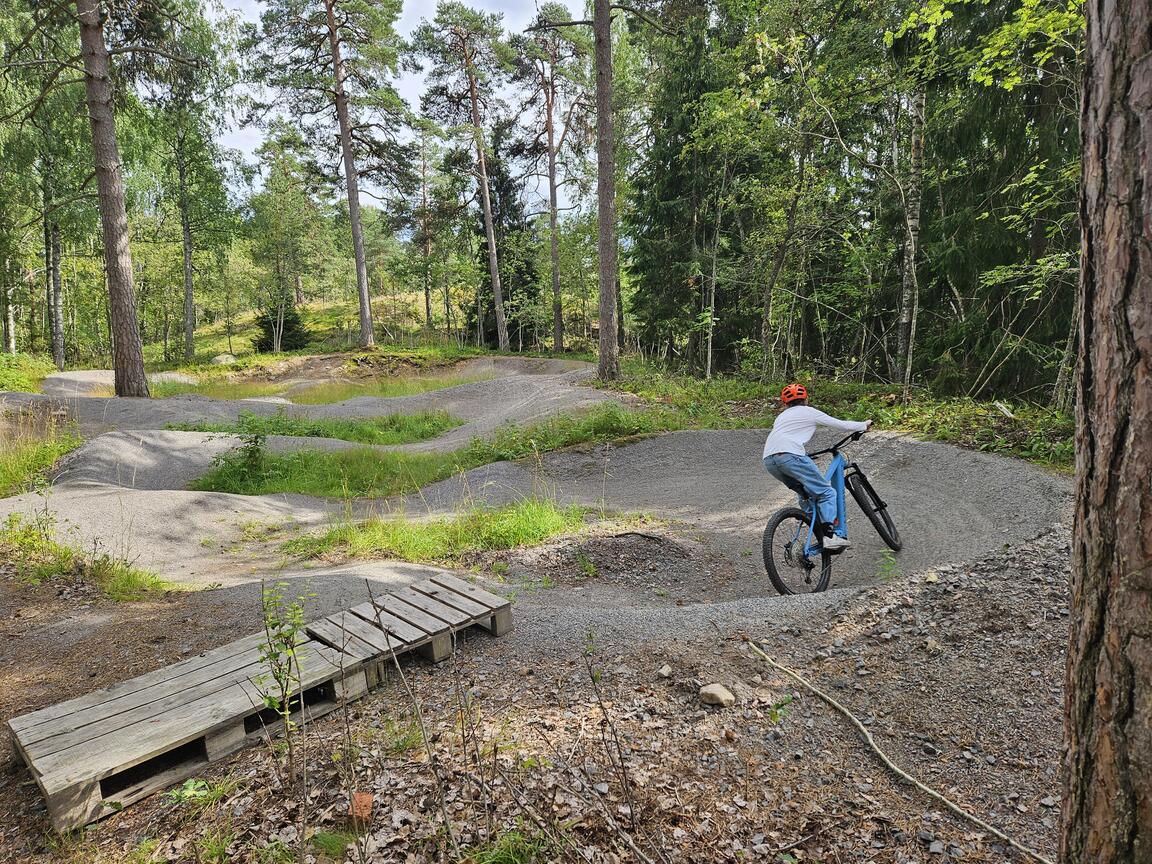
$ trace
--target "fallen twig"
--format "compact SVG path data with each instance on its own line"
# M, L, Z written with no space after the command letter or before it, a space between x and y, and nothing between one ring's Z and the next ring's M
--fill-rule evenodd
M914 786L946 807L950 811L996 837L1022 853L1044 864L1055 864L1052 860L1025 846L950 800L942 794L913 777L895 764L877 744L869 731L850 710L796 672L776 662L747 635L741 633L741 637L760 658L778 671L788 676L842 714L857 730L871 749L889 770L906 782Z

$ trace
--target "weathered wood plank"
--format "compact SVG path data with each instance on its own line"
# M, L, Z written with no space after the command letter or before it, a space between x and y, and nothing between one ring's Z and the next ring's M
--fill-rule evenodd
M9 724L13 731L23 730L82 711L157 685L166 683L214 664L225 662L231 657L245 652L263 643L264 634L255 634L176 663L60 703L12 719Z
M389 644L396 648L404 645L415 646L421 644L429 638L425 632L379 608L368 602L352 608L349 612L362 618L389 635L389 641L385 644Z
M406 586L390 593L394 596L416 607L424 610L430 614L452 626L467 625L471 620L471 616L455 607L442 602Z
M507 607L511 604L507 599L486 591L471 583L452 575L444 573L439 573L431 577L430 581L461 594L493 611Z
M422 630L430 636L434 636L449 632L452 628L448 623L434 616L423 608L393 595L389 595L384 598L387 604L382 606L386 611Z
M412 586L414 590L461 610L474 619L488 616L492 611L489 607L451 589L440 585L430 580L426 580Z
M375 658L379 652L376 645L358 637L355 633L350 632L329 618L312 621L306 627L307 632L314 638L323 642L354 657L361 662Z
M84 750L101 751L97 761L119 760L127 767L157 755L160 743L178 738L181 745L213 729L209 716L197 713L207 704L222 710L221 721L238 714L247 714L262 707L263 699L257 679L264 673L264 667L258 663L249 667L249 675L243 679L207 684L186 694L175 694L125 713L77 728L72 731L23 746L40 774L51 775L58 764L68 765L69 761L89 759ZM310 642L297 650L302 676L302 690L329 679L340 672Z
M167 710L132 716L124 725L106 726L94 731L86 727L71 735L62 736L52 742L53 749L43 755L33 754L35 768L47 783L70 785L78 780L103 777L110 773L125 769L215 730L219 725L259 710L264 706L261 686L251 679L232 682L225 687L187 701L174 697L166 703ZM309 643L299 650L302 678L296 692L311 688L338 675L339 670L313 650L314 643Z

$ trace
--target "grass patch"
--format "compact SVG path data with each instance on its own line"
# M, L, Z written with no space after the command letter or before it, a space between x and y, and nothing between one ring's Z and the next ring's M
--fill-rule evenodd
M475 864L535 864L540 861L549 853L551 844L546 837L517 830L513 830L502 834L494 842L466 849L466 860Z
M285 551L301 557L318 557L335 554L344 557L394 557L415 563L451 563L472 552L501 550L536 544L555 536L576 531L584 525L585 509L577 506L563 507L548 499L529 498L508 506L497 508L479 508L460 515L430 520L413 520L406 518L373 519L361 524L340 525L321 534L297 538L285 544Z
M574 415L557 415L543 422L526 426L506 425L498 429L488 439L474 439L465 450L469 467L496 461L511 460L585 443L622 441L637 437L686 427L686 421L675 412L660 409L636 410L623 407L615 403L603 403L585 413Z
M182 395L197 395L215 399L232 400L267 397L278 395L284 390L283 385L273 382L254 380L232 380L223 379L194 382L168 381L157 381L150 383L150 391L153 398L165 398Z
M125 560L94 548L89 553L60 542L55 537L54 524L50 516L42 514L30 521L24 520L17 514L11 514L0 527L0 562L16 578L35 584L62 578L81 580L96 585L105 596L116 601L140 600L151 594L168 590L170 586L154 574L135 567Z
M226 433L242 435L273 435L338 439L358 443L380 445L404 444L434 438L449 429L461 425L461 421L442 411L391 415L375 418L320 418L314 419L288 416L282 410L273 415L263 416L244 411L234 423L201 423L169 424L167 428L176 430Z
M1026 403L989 403L966 398L940 398L921 390L909 406L900 403L900 387L813 379L808 385L814 407L847 419L874 419L880 429L899 430L969 448L1012 456L1052 467L1070 469L1074 461L1074 422L1071 416ZM631 360L625 364L622 379L605 386L642 397L656 413L649 419L664 431L680 428L770 428L779 410L778 395L784 381L767 384L740 376L716 378L709 381L665 372L653 365Z
M0 498L30 491L43 482L51 469L60 458L84 443L72 426L59 424L52 416L36 412L21 411L0 416Z
M332 859L343 861L348 848L356 842L356 836L349 832L340 832L318 831L312 836L312 845L322 854Z
M391 398L416 395L489 379L491 376L443 375L438 376L423 376L371 379L360 382L343 382L322 384L293 391L290 398L297 404L329 404L360 397Z
M271 454L258 447L246 446L218 458L215 466L209 473L192 484L191 489L251 495L295 493L326 497L386 497L409 492L451 475L460 469L456 454L416 453L392 453L360 448L333 452L308 450L284 454Z
M44 378L57 371L55 365L49 358L37 355L17 354L0 354L0 391L29 392L39 392Z

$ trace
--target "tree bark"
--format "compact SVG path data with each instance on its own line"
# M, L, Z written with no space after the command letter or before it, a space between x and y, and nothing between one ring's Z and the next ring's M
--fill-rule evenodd
M423 281L427 329L431 331L433 324L432 319L431 274L430 268L431 260L431 239L429 231L429 206L428 183L427 146L427 132L422 130L421 135L421 219L423 270Z
M490 278L492 283L499 350L508 351L510 346L503 304L503 298L487 169L485 149L479 111L479 99L476 77L472 67L471 57L465 48L464 60L469 86L471 109L478 163L478 183L480 190L488 252Z
M908 402L912 376L912 363L915 347L916 326L918 314L918 288L917 267L921 213L922 175L926 102L926 86L922 81L914 93L911 108L910 152L909 171L906 184L904 218L906 232L903 261L901 309L898 333L898 351L902 364L903 399Z
M92 132L92 142L108 287L110 324L113 334L112 351L116 396L149 397L148 384L145 376L141 342L138 326L128 223L125 204L125 192L117 140L110 73L110 58L105 44L100 0L76 0L88 111Z
M1152 207L1152 0L1091 0L1087 5L1085 89L1081 121L1083 156L1080 200L1081 242L1076 511L1072 553L1072 614L1065 692L1065 761L1061 860L1070 864L1135 864L1152 860L1152 484L1152 249L1148 237Z
M185 362L192 362L195 354L195 316L193 270L193 247L189 209L189 199L184 144L182 136L178 139L175 153L177 164L178 196L182 235L183 273L183 312L184 356Z
M15 274L12 268L12 263L9 259L5 259L0 275L3 279L3 291L2 296L4 308L3 327L3 349L6 353L15 355L16 351L16 321L14 292L15 288Z
M558 223L557 154L554 116L556 92L555 68L557 61L556 52L552 51L550 72L544 87L545 103L545 120L548 154L550 244L553 326L553 351L560 354L564 349L564 333L560 273Z
M613 86L611 16L611 0L594 0L593 26L595 47L597 138L598 255L599 299L599 352L598 375L601 380L613 380L619 378L619 351L617 333L617 308L615 286L618 253L616 233L614 132L612 109Z
M329 41L333 67L334 85L334 99L338 120L347 191L347 197L355 263L359 305L360 347L369 348L375 346L375 340L370 300L366 259L363 240L362 221L359 198L358 175L352 145L352 134L347 95L344 88L345 70L341 55L339 31L335 15L335 0L324 0L327 17Z

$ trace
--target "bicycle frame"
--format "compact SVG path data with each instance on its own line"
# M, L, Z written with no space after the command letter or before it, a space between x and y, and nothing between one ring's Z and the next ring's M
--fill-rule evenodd
M849 441L858 439L860 433L853 433L825 450L810 454L813 458L830 452L833 457L824 476L836 493L837 522L839 532L847 539L848 533L846 502L846 479L850 473L859 471L858 466L844 457L839 448ZM815 555L821 547L813 542L818 516L818 509L815 501L806 497L803 507L809 516L809 526L802 553L807 557Z

